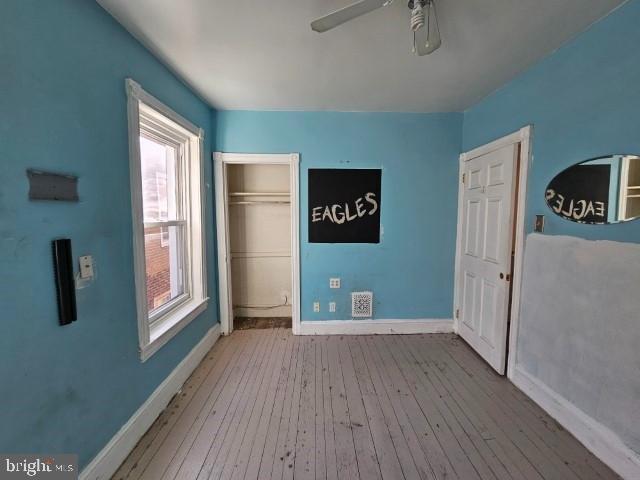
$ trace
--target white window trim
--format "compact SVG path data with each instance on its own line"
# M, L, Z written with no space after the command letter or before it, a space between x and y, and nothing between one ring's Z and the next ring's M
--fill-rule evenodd
M204 131L182 117L144 90L138 83L131 79L126 79L125 84L127 95L130 172L133 231L134 267L139 345L141 361L145 361L201 313L206 310L208 301L207 293L206 252L204 221L205 202L204 181ZM142 190L142 183L140 163L140 115L141 105L147 114L155 112L169 119L188 139L190 147L186 155L188 186L186 194L190 205L188 216L190 237L187 242L187 253L190 267L190 299L169 312L150 326L147 307Z

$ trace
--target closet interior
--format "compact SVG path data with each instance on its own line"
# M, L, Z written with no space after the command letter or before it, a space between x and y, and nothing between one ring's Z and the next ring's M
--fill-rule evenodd
M228 166L227 182L231 263L234 329L291 325L291 293L292 289L291 266L291 223L290 174L288 165L236 164Z

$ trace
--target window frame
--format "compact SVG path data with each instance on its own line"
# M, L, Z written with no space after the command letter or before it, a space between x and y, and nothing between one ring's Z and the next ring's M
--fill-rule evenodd
M145 91L138 83L131 79L126 79L125 84L127 95L130 176L132 212L134 272L140 359L144 362L201 313L206 309L208 303L204 227L205 196L204 191L204 132ZM146 136L150 131L164 142L178 144L177 187L182 212L181 219L164 222L144 222L140 145L141 132ZM146 227L159 224L168 228L174 222L184 226L182 230L184 236L183 269L184 293L154 311L152 316L147 306L147 291L144 231Z
M179 235L184 237L181 242L180 258L183 293L156 308L148 311L148 322L152 330L157 321L163 321L166 315L183 303L191 299L191 290L190 274L191 268L188 250L189 237L188 227L188 220L190 209L190 203L185 191L185 183L188 178L185 174L185 160L190 148L189 137L173 131L165 126L158 124L149 114L147 105L141 107L140 120L140 138L145 138L150 141L172 147L176 151L175 182L176 197L175 201L176 219L170 220L167 211L165 215L166 219L161 219L160 208L158 204L158 220L147 222L144 218L144 204L143 208L143 234L147 228L159 228L160 241L162 246L168 246L171 238L163 245L162 229L166 228L169 236L169 228L174 227L179 228ZM143 159L139 158L140 164ZM165 178L165 183L169 179Z

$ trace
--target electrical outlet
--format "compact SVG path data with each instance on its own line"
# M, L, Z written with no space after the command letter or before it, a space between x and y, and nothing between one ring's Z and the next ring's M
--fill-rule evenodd
M336 310L336 302L330 302L329 305L329 312L335 312Z
M80 271L80 277L83 279L88 279L93 277L93 261L92 256L88 255L79 257Z
M316 313L320 312L320 303L318 302L314 302L313 305L313 311Z
M330 278L330 288L333 289L339 289L341 285L341 281L340 278Z

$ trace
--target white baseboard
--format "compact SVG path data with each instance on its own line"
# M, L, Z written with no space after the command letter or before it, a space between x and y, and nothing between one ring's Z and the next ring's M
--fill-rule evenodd
M533 376L522 370L516 365L511 381L580 441L588 449L601 460L622 477L626 479L640 479L640 456L624 444L617 434L595 420Z
M106 480L110 479L138 442L165 408L173 396L180 390L187 379L212 347L220 335L220 324L217 324L208 331L200 341L157 388L144 403L87 466L81 471L79 480Z
M360 335L383 334L409 334L432 333L453 333L453 320L449 319L381 319L377 320L336 320L314 321L301 321L299 335Z

